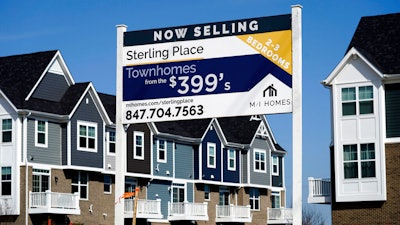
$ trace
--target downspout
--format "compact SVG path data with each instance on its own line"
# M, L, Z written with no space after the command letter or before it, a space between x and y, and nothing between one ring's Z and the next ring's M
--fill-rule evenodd
M27 132L27 116L28 118L31 114L31 112L27 112L27 113L22 114L22 146L24 155L25 167L25 224L28 225L29 225L28 220L28 211L29 207L28 200L29 202L28 181L28 166L27 147L27 142L26 138Z

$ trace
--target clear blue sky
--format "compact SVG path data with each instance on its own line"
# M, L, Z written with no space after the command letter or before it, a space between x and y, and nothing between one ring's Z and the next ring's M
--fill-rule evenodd
M291 5L299 4L303 6L303 171L303 204L307 202L308 189L307 176L323 178L329 177L329 146L331 138L329 92L320 83L334 68L342 58L361 17L400 12L400 0L335 0L301 0L297 1L279 0L206 0L198 1L190 0L182 1L176 0L120 1L90 0L39 0L21 1L4 0L0 2L0 56L3 56L59 49L76 82L92 81L97 91L115 95L116 33L116 24L124 24L128 26L128 31L239 19L286 14L291 13ZM291 114L267 116L278 143L289 152L285 163L288 192L288 205L291 205L292 143ZM310 206L322 211L325 217L329 217L329 206Z

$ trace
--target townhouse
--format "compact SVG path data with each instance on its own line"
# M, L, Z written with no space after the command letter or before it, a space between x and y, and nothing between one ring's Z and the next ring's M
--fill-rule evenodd
M331 204L332 212L332 224L398 224L400 217L398 212L400 195L398 185L400 173L400 166L399 162L400 154L398 150L400 146L400 103L399 97L400 89L400 13L362 17L344 56L337 66L322 83L322 84L330 89L332 108L332 143L330 147L331 165L331 179L321 179L309 178L309 185L310 189L308 201L312 203Z
M177 223L214 224L236 223L245 224L286 224L291 222L291 209L286 209L286 192L284 174L284 158L287 153L276 141L265 116L250 116L136 124L126 125L127 149L125 179L125 192L140 190L135 198L122 199L114 194L115 182L115 131L115 96L97 92L92 83L76 83L59 51L45 51L20 55L0 57L0 118L1 124L0 141L0 165L1 169L0 186L0 223L19 224L114 224L114 204L124 204L125 224L131 224L134 216L139 224L173 224Z

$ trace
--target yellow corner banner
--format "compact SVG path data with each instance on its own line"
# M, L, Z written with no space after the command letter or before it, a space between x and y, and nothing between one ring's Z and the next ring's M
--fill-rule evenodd
M292 44L291 42L292 38L292 34L291 30L285 30L281 31L270 32L242 35L236 36L240 39L255 50L272 62L287 72L292 76Z

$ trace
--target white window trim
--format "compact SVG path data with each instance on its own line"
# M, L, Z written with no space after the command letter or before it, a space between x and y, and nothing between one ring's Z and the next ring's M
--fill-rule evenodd
M77 121L77 149L81 151L93 152L97 152L98 138L98 130L97 123L82 121ZM85 148L80 147L80 128L81 124L83 126L90 127L94 127L95 129L95 138L94 149L91 149L87 147Z
M3 145L12 145L14 138L13 140L14 132L14 123L13 119L9 117L4 117L6 118L1 118L0 123L0 127L1 131L0 136L0 143ZM9 142L3 142L3 133L8 131L11 131L11 141ZM3 124L2 124L4 120L11 120L11 130L3 130Z
M157 140L157 162L166 163L167 163L167 141L163 139L159 140ZM160 141L164 141L164 149L160 149ZM160 159L160 151L164 151L164 159Z
M216 143L212 143L208 142L207 145L207 167L210 168L216 168ZM210 155L210 147L213 147L214 149L214 153L213 155ZM212 156L214 159L214 164L212 165L210 161L210 156Z
M254 149L253 154L253 168L254 172L265 173L267 172L267 157L266 157L267 155L265 150L259 149ZM258 169L256 169L256 153L260 153L264 154L264 170Z
M208 198L205 197L203 198L207 201L210 201L211 199L211 190L210 185L206 184L204 184L204 197L205 196L206 193L208 193ZM207 186L207 191L206 189Z
M133 158L135 159L144 160L144 132L136 131L134 131L133 138ZM139 157L136 153L136 138L137 136L141 136L142 138L142 155L140 156Z
M272 175L279 176L279 157L277 156L273 156L270 158L272 158L271 162L272 160L271 167L271 171ZM276 173L273 168L274 166L275 164L277 168L277 169ZM276 159L276 164L274 160L274 159Z
M35 120L35 146L38 147L47 148L48 146L48 132L49 134L48 127L48 121L42 120ZM38 127L38 123L39 121L44 122L45 122L45 133L44 131L45 137L45 142L44 144L38 143L38 133L39 135ZM44 132L39 132L42 133Z
M227 164L228 164L227 166L228 170L232 171L236 171L236 150L234 149L228 149L227 154L228 154L227 157ZM230 151L233 151L234 154L232 159L230 156ZM233 167L230 166L230 160L233 159L234 163L233 162Z
M78 183L71 183L72 186L74 186L74 185L78 187L79 199L82 200L89 200L89 173L87 172L83 172L79 171L78 174ZM82 186L86 186L86 198L82 198L80 197L81 195L81 188ZM87 184L82 184L81 182L82 172L85 176L86 175Z
M110 152L110 143L114 143L116 146L116 141L111 141L110 137L110 133L113 132L114 132L116 136L116 132L114 131L108 131L107 134L107 154L109 155L113 155L117 154L114 152Z

